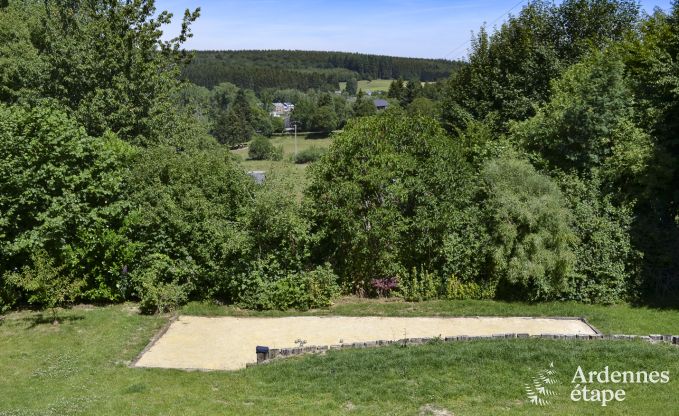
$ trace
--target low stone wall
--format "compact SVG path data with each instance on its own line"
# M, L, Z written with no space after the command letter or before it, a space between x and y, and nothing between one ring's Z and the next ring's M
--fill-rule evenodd
M382 340L339 344L320 346L305 346L301 347L276 349L263 346L258 346L256 350L257 358L257 363L248 363L247 367L260 364L265 364L275 360L308 354L323 354L331 350L374 348L394 344L403 346L414 345L420 345L432 342L459 342L481 340L519 339L532 338L568 340L639 340L654 343L666 343L679 346L679 335L661 335L655 334L646 336L628 335L606 335L602 334L582 335L570 335L548 334L530 335L526 333L510 333L506 334L496 334L488 336L468 336L464 335L447 337L407 338L396 340Z

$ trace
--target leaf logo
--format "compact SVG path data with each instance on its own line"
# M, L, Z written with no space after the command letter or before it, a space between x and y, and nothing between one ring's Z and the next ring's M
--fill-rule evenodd
M532 378L532 383L528 383L524 385L529 402L534 405L541 406L545 406L551 404L548 398L549 398L558 394L547 386L557 385L558 381L556 377L556 373L553 362L551 362L549 368L539 371L536 376Z

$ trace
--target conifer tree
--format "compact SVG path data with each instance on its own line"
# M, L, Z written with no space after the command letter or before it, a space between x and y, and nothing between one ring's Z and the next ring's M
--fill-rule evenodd
M403 79L399 77L399 79L392 81L388 93L388 97L396 99L400 101L404 98L405 88Z
M351 95L355 95L357 91L357 88L358 84L356 78L352 78L354 77L348 79L346 85L345 90L347 94Z
M407 84L404 91L403 90L403 95L401 101L401 105L404 107L408 106L412 102L421 95L422 91L422 87L420 81L416 79L411 79Z

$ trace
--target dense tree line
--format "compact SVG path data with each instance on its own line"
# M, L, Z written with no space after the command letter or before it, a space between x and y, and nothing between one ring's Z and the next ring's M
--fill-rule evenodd
M405 82L401 77L391 82L387 95L388 98L392 99L392 104L397 105L407 110L410 115L418 115L429 116L437 119L440 113L441 95L443 83L426 83L423 87L422 83L415 79Z
M209 88L224 82L232 83L240 87L258 91L267 88L289 88L304 91L311 89L316 89L326 91L336 91L343 76L336 72L318 72L253 66L233 66L211 62L195 63L183 70L184 76L192 83Z
M669 133L675 122L677 97L671 92L677 80L676 46L679 5L675 2L669 14L659 11L648 17L640 16L637 2L621 0L598 1L572 0L557 5L547 2L532 2L492 34L482 29L475 39L468 65L449 80L441 105L443 124L453 135L477 146L487 142L512 148L558 184L570 210L579 220L570 226L577 239L572 248L575 257L570 274L572 281L569 297L593 301L648 298L670 300L676 297L679 287L677 207L676 139Z
M454 61L412 58L402 58L386 56L336 52L266 50L264 51L197 51L191 64L184 69L184 76L193 83L210 88L222 82L230 82L241 87L259 91L264 88L292 88L305 91L309 88L336 91L339 81L347 81L351 79L390 79L394 78L415 79L422 81L436 81L447 77L461 67L463 63Z
M222 83L209 90L191 83L184 82L175 96L176 102L180 110L193 116L193 122L200 125L206 130L221 144L234 148L243 145L255 136L263 136L268 137L275 133L280 133L284 127L284 119L279 117L272 117L269 112L271 108L271 102L262 102L258 96L251 90L242 89L231 83ZM271 97L263 96L267 101Z
M256 187L227 149L210 137L210 112L233 114L248 121L248 128L256 128L255 98L232 85L223 85L211 91L180 83L180 67L188 62L181 48L199 11L186 12L179 36L171 41L162 41L160 29L170 22L170 14L156 12L153 1L50 1L14 1L0 8L1 93L0 114L0 283L0 309L27 302L48 307L65 300L98 301L140 300L143 311L169 310L187 299L220 299L260 308L314 307L327 304L338 289L333 272L310 261L308 224L300 218L296 200L289 198L291 185L272 176L263 187Z
M491 297L531 300L562 299L606 303L625 301L675 303L679 292L679 211L677 207L677 141L671 133L676 121L677 37L679 6L675 1L671 13L655 12L650 18L640 15L636 2L571 0L560 3L532 2L492 34L482 29L474 42L468 65L452 76L440 97L440 121L448 133L399 113L351 125L338 139L327 157L313 167L308 195L319 237L318 256L330 260L345 287L376 294L393 289L408 299ZM395 80L388 95L402 104L415 103L404 80Z
M679 2L669 11L642 17L635 2L624 0L566 0L560 3L533 2L491 34L482 30L475 39L468 62L445 83L421 85L416 76L397 78L389 92L390 108L377 114L371 100L358 90L356 98L325 92L280 88L247 89L221 82L210 89L180 80L189 57L180 50L199 11L186 13L179 36L168 43L159 34L171 16L156 12L153 1L11 1L0 8L0 254L0 309L25 302L52 307L64 300L101 301L139 300L144 311L168 310L188 300L214 300L260 309L325 306L340 292L385 296L394 294L409 300L489 298L594 302L676 302L679 297L679 147L675 132L679 108ZM261 186L254 183L223 144L230 145L273 126L264 103L292 100L296 106L291 119L307 128L327 131L344 126L327 153L309 167L309 183L300 202L288 177L272 174ZM258 137L252 157L267 157L274 150ZM307 61L335 56L311 53Z
M178 91L177 102L182 110L194 115L195 121L203 125L218 142L233 148L246 144L255 136L269 137L274 133L283 133L288 118L288 125L297 125L299 131L327 132L342 128L348 119L359 116L375 114L374 100L361 95L357 101L348 94L338 94L313 90L302 91L295 89L265 89L256 94L253 90L242 89L233 84L224 82L216 86L211 90L185 82ZM270 115L274 102L289 102L295 104L295 111L275 117Z
M458 76L450 78L444 106L446 127L452 131L465 128L469 120L489 120L498 131L504 131L508 121L525 119L535 114L535 110L550 98L550 82L592 49L599 49L621 40L634 29L639 22L639 5L634 1L628 0L614 1L595 1L581 0L564 2L558 5L545 1L535 1L524 7L518 16L511 17L499 30L489 34L484 26L473 40L468 66L462 67Z

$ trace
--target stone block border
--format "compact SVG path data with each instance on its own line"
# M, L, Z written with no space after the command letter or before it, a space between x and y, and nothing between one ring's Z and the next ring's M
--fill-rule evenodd
M257 357L257 363L248 363L246 367L269 363L278 360L308 354L324 354L328 351L334 350L353 349L374 348L389 345L414 346L434 342L460 342L480 340L498 340L534 338L560 340L601 340L610 341L639 340L652 343L662 343L669 344L679 347L679 335L664 335L654 334L646 336L615 334L617 335L605 335L597 332L596 334L588 335L576 335L544 334L530 335L526 333L512 333L476 336L463 335L446 337L406 338L398 340L383 340L316 346L308 346L293 348L287 348L275 349L264 346L258 346L256 351Z

